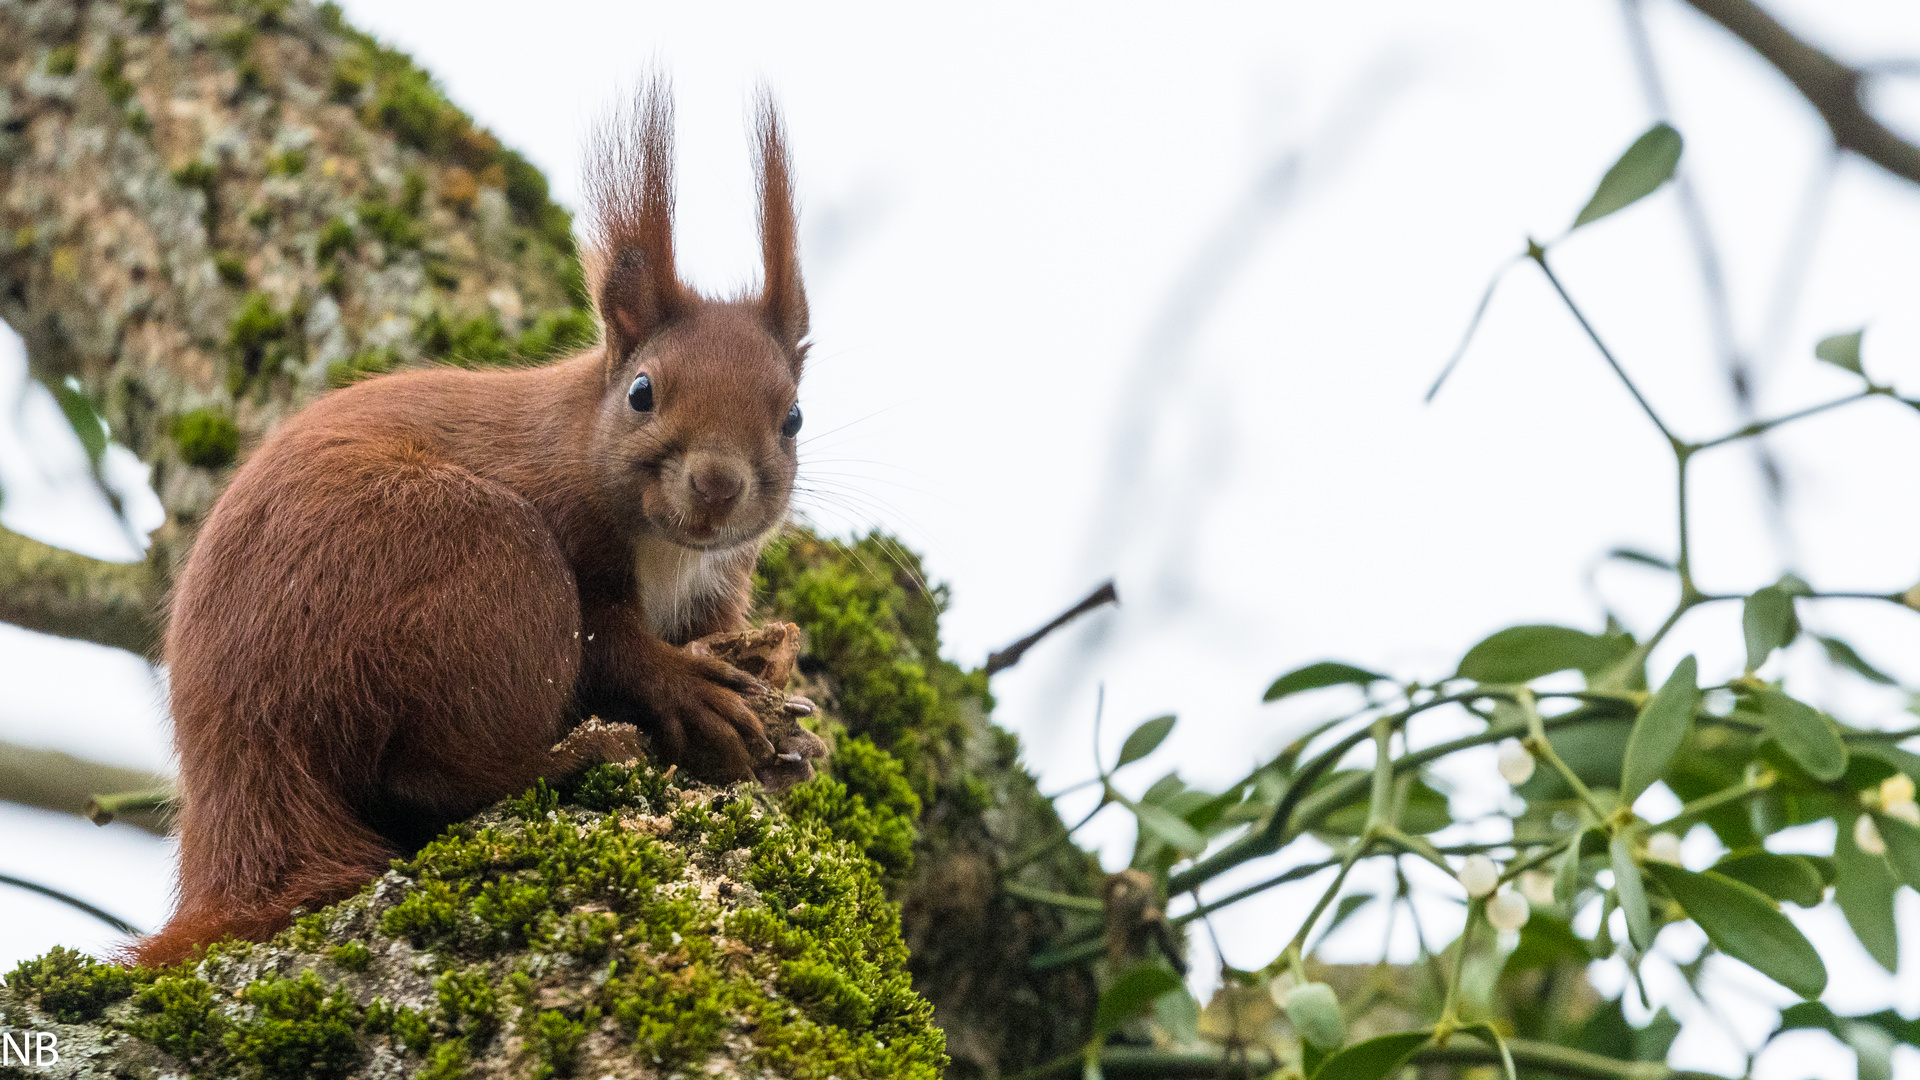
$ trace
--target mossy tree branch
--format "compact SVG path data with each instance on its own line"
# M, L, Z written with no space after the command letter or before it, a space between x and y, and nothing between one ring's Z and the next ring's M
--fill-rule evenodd
M158 644L159 585L152 566L146 562L120 564L91 559L0 528L0 621L48 634L124 649L149 657Z

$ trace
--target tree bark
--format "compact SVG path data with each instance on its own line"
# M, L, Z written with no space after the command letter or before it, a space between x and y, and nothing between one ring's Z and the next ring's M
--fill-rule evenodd
M1739 38L1792 84L1795 90L1820 113L1837 147L1857 154L1892 174L1920 184L1920 148L1898 136L1866 109L1860 98L1863 72L1843 63L1801 39L1751 0L1686 0L1694 8Z
M60 549L0 528L0 621L43 633L121 648L143 656L153 656L159 643L156 614L160 608L155 567L150 562L126 563L103 562Z

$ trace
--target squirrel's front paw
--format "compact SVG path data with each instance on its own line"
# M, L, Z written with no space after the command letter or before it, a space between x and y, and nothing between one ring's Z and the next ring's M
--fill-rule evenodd
M745 696L763 689L755 679L716 659L685 655L685 663L670 676L662 679L646 703L655 720L664 755L695 775L725 781L754 779L754 763L777 753Z
M782 709L781 722L774 723L770 736L776 751L772 757L761 760L755 767L756 778L774 794L782 794L796 785L814 778L814 762L829 757L829 747L822 739L796 722L795 716L811 714L814 710L811 702L802 697L788 698Z

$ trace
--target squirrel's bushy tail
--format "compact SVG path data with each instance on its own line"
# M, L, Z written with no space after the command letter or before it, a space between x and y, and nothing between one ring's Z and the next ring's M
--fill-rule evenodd
M282 759L265 768L261 755L239 756L183 778L185 802L182 812L177 910L163 929L131 944L123 959L142 966L159 966L186 960L205 946L229 936L260 942L292 923L294 909L313 911L352 895L383 870L397 852L389 842L362 823L333 787L311 775L299 760Z

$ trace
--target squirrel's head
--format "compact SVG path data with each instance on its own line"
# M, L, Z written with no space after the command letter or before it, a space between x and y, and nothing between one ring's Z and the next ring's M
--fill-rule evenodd
M594 293L604 327L604 392L594 427L594 458L614 510L638 529L690 548L722 549L755 540L785 520L796 470L796 437L802 420L796 394L807 345L808 311L798 264L789 168L781 119L769 96L760 99L756 136L764 278L758 292L729 302L703 298L678 280L673 259L672 112L665 84L658 78L596 138L587 172L594 231Z

